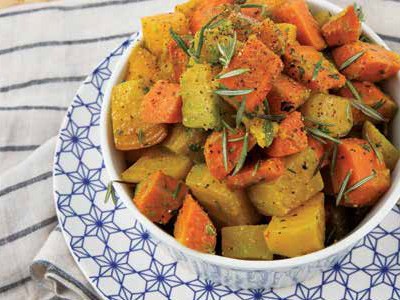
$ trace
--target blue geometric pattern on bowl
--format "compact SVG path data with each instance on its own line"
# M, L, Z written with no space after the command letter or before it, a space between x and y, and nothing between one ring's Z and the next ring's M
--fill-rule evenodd
M137 222L121 202L114 206L111 202L103 203L108 179L101 153L99 133L99 122L105 84L110 77L118 59L136 38L136 33L107 57L91 74L78 92L68 112L63 126L60 132L54 166L56 203L58 215L66 240L77 263L99 293L106 298L111 299L159 300L163 299L186 300L273 300L283 299L334 300L400 299L400 210L396 206L382 224L375 229L339 262L310 281L280 290L255 289L251 290L235 290L208 280L202 280L173 260L141 224Z

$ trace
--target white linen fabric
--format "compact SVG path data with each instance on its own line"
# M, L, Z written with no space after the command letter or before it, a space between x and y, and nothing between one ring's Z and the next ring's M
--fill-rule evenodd
M77 88L92 68L114 48L133 32L139 30L141 16L155 14L172 8L179 0L158 0L154 1L136 0L72 0L28 5L0 11L0 272L0 299L99 299L98 295L92 289L72 259L57 224L52 191L52 164L56 137L60 124ZM385 0L358 0L364 9L367 21L394 50L400 51L400 35L398 31L398 16L400 12L400 2ZM343 7L354 1L348 0L332 0Z

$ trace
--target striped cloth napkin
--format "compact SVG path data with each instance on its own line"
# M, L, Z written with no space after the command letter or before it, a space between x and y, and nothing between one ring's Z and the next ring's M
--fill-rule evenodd
M0 201L0 299L97 299L98 297L72 260L59 229L53 203L52 186L52 165L56 136L61 122L77 88L91 69L130 34L139 29L139 17L165 11L181 1L160 0L143 2L139 0L72 0L29 5L0 11ZM400 51L400 36L398 32L398 16L400 12L400 2L387 0L358 0L364 9L367 21L394 50ZM346 7L352 0L332 0L338 4Z

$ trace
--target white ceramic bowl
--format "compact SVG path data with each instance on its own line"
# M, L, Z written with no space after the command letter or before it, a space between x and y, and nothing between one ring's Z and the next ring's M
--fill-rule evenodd
M219 256L199 253L181 245L170 235L166 233L141 214L132 202L133 190L123 185L115 184L116 191L120 198L137 219L141 222L169 253L175 259L183 263L202 278L221 283L233 289L246 288L276 288L285 287L305 280L315 275L320 271L328 269L346 255L350 249L382 221L398 200L400 195L400 177L399 170L397 166L392 175L392 185L390 189L374 207L365 219L354 231L341 241L320 251L299 257L289 259L273 261L252 261L232 259ZM110 95L113 86L121 82L125 73L129 56L132 48L140 41L140 35L137 41L133 43L124 55L109 81L102 108L101 127L102 150L106 168L111 179L115 180L119 178L121 173L127 167L123 159L123 155L114 148L110 115ZM384 88L400 105L400 77L398 76L385 83ZM324 0L309 0L310 7L315 10L324 9L336 14L342 9ZM398 131L400 127L400 118L398 115L393 122L393 140L396 146L400 146L400 141ZM363 32L376 43L387 47L383 41L367 26L363 25Z

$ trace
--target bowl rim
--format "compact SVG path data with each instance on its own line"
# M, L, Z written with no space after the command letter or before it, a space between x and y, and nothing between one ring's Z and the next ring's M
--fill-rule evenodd
M344 238L336 243L321 250L312 253L297 257L278 260L265 261L259 260L243 260L231 258L210 254L206 254L193 250L182 245L171 235L165 232L143 215L132 202L131 199L123 185L118 183L114 184L117 194L134 216L157 240L182 253L186 256L196 258L204 262L231 269L235 269L243 271L261 271L272 270L277 271L297 267L326 259L348 249L353 246L374 229L384 218L397 203L400 192L400 172L393 172L397 174L392 179L392 183L390 188L375 206L372 215L368 221L360 225ZM111 76L103 100L100 123L101 147L106 170L110 178L116 180L120 178L120 174L116 172L111 156L110 148L114 146L113 140L110 141L110 99L113 86L118 83L126 67L130 53L134 46L141 42L142 36L141 31L139 34L121 58ZM307 0L307 3L318 9L324 9L336 14L343 10L338 6L325 0ZM362 26L363 32L366 35L374 42L389 49L386 43L367 25L363 22ZM400 84L400 78L398 74L396 79ZM118 151L113 148L112 151ZM400 99L397 99L398 104Z

